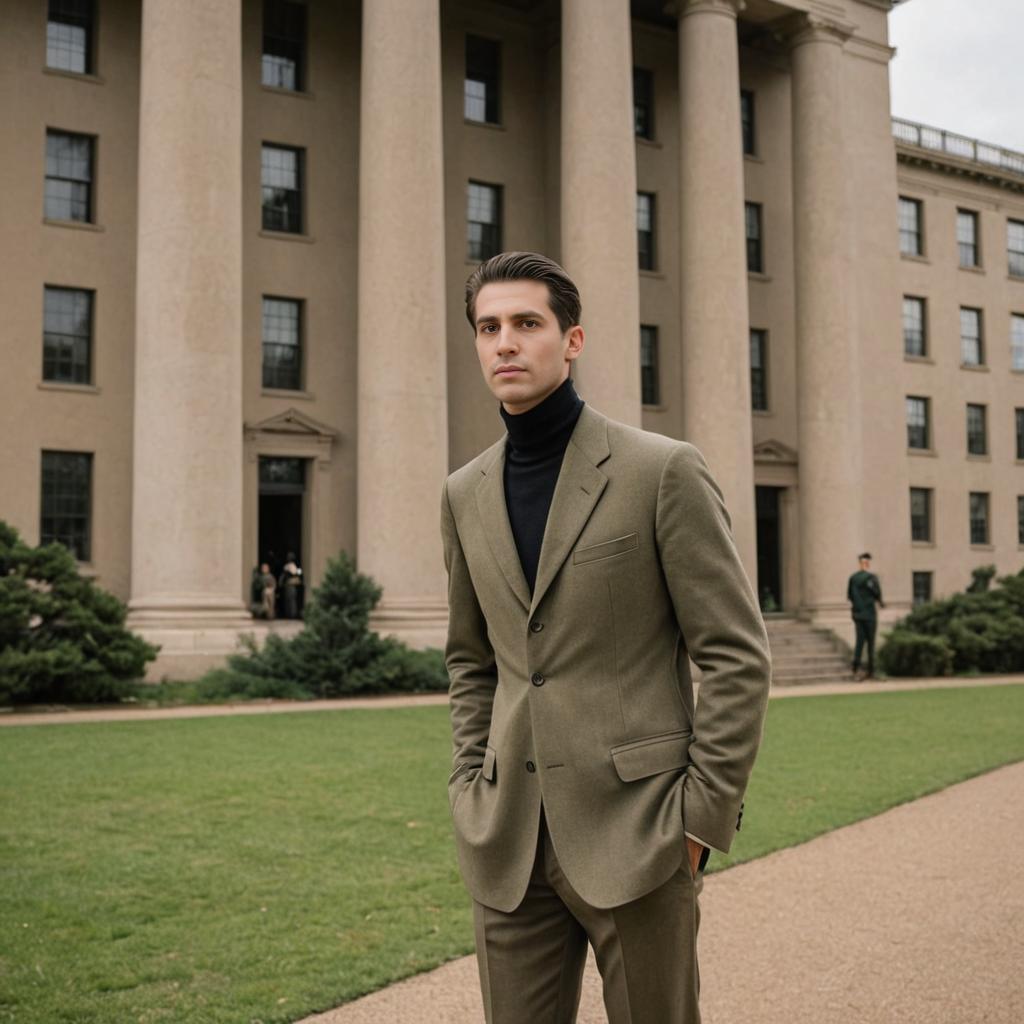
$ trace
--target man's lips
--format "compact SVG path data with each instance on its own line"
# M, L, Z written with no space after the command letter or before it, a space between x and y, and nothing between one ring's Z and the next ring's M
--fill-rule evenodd
M525 372L524 368L516 366L503 366L497 368L494 372L496 376L513 375L521 372Z

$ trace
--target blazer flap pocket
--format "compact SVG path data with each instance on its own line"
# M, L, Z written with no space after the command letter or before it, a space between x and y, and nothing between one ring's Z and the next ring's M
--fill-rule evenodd
M579 564L601 559L632 550L638 548L638 534L634 532L627 535L594 545L576 549L573 553L573 564Z
M680 730L639 739L611 748L611 754L617 774L622 781L633 781L652 775L684 767L688 762L688 750L693 735L689 732Z
M481 771L482 776L489 781L493 781L495 776L496 751L488 745L485 755Z

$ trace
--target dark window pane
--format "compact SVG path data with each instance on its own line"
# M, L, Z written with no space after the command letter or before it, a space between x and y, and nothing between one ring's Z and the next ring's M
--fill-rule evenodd
M751 399L752 409L766 411L768 407L767 386L767 331L760 329L751 329L749 333L751 374Z
M1008 245L1008 254L1009 274L1015 277L1024 277L1024 221L1009 220L1007 233Z
M908 447L918 449L928 449L930 433L929 429L928 400L920 397L908 396L906 400L906 406L908 437Z
M92 306L92 292L85 290L47 287L44 291L43 380L87 384L91 382Z
M970 544L987 544L989 536L989 494L980 492L971 492L969 496L970 536Z
M905 296L903 300L903 327L904 349L906 355L924 357L927 353L925 331L925 305L923 299Z
M265 0L263 11L263 34L261 80L264 85L301 92L305 87L306 5L285 0Z
M262 225L265 230L299 233L303 231L302 218L303 150L265 145L262 149L261 181L262 185Z
M264 297L262 307L263 387L296 390L301 390L301 351L302 347L301 330L302 322L300 301L269 297Z
M914 571L912 575L913 606L917 606L932 601L932 580L933 574L929 572Z
M745 206L746 240L747 248L747 270L754 272L764 272L762 244L762 204L747 202Z
M900 252L911 255L922 255L923 251L921 232L921 202L917 200L899 197L899 218Z
M502 200L500 187L471 181L468 185L467 198L467 226L468 260L483 261L501 252L501 240Z
M653 72L647 69L633 67L633 86L635 129L636 136L647 139L654 139L653 80Z
M500 122L500 42L467 34L465 47L464 116L466 120L495 124Z
M655 194L639 192L637 196L637 207L638 265L640 269L649 270L655 270Z
M91 218L91 196L93 140L90 136L50 130L46 136L46 170L44 204L44 216L49 219L89 222Z
M660 401L659 366L658 355L658 330L656 326L641 325L640 331L641 351L641 379L642 405L658 405Z
M754 92L747 90L741 90L741 121L743 153L747 155L755 155L755 119Z
M259 483L264 486L269 485L300 487L304 484L305 477L304 470L304 460L300 458L281 458L260 456L259 461Z
M971 211L957 210L957 237L959 256L959 263L961 267L978 267L977 228L977 214Z
M986 421L985 406L977 404L967 404L967 449L969 454L982 455L987 453Z
M926 542L931 541L931 490L924 488L910 488L911 530L912 540Z
M65 544L79 561L90 561L90 525L92 455L87 453L42 451L40 544L55 542Z
M93 0L50 0L48 13L46 66L52 68L81 73L92 73L91 59L93 24Z
M1018 544L1024 544L1024 496L1017 496L1017 503L1018 527Z
M1016 370L1024 370L1024 315L1016 314L1011 314L1011 323L1010 327L1012 368Z
M1024 408L1017 408L1015 411L1015 444L1016 458L1020 460L1024 460Z
M961 338L961 361L963 365L976 366L984 365L984 358L981 327L981 310L961 307L960 312Z

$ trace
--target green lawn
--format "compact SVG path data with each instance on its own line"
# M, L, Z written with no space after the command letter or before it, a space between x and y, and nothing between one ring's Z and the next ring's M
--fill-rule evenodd
M469 904L456 871L444 789L449 751L446 708L429 707L126 723L0 728L0 1021L31 1022L287 1022L472 950ZM1024 758L1024 685L775 700L733 858L742 861L803 840L998 765Z

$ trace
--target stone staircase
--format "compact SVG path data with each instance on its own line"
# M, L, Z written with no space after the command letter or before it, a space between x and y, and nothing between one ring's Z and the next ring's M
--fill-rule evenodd
M764 618L768 634L773 664L773 685L782 686L843 682L851 681L850 660L837 637L829 630L800 621L793 616L781 614L766 614Z

